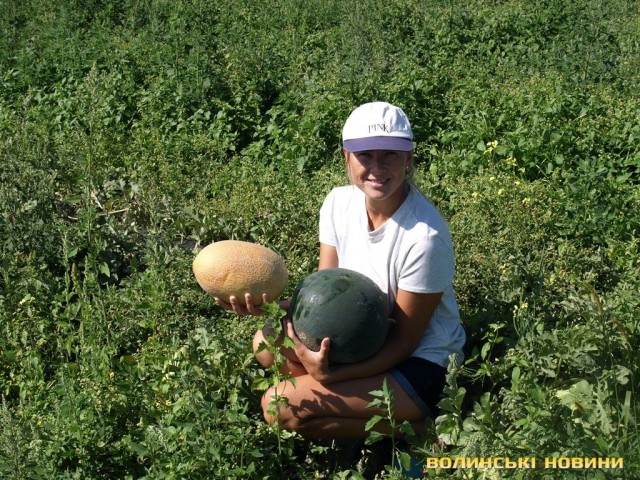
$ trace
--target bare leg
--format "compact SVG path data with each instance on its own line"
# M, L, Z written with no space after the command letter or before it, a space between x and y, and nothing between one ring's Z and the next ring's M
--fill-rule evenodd
M274 355L266 349L261 349L261 345L268 345L266 337L273 337L274 331L270 325L266 325L254 335L253 344L253 351L256 358L261 365L266 368L273 366L274 362ZM292 349L280 347L280 351L286 359L281 369L282 373L291 375L297 377L307 373L303 366L297 359L297 357ZM282 334L280 334L276 340L276 345L281 345L282 341Z
M297 432L306 438L313 439L332 439L336 440L363 439L367 437L369 432L364 430L369 419L360 419L337 417L325 417L308 421L304 424L304 428L299 428ZM421 420L409 421L416 436L424 436L427 432L424 419ZM376 424L372 430L391 437L391 427L388 421L383 420ZM394 433L395 438L399 440L403 438L403 434L396 429Z
M307 438L355 439L368 437L368 432L364 430L367 422L374 414L380 414L380 409L367 407L374 397L368 392L381 389L385 375L379 375L326 385L320 384L308 375L302 375L296 379L295 387L289 382L282 382L276 387L270 388L263 397L262 406L265 418L271 424L278 422L281 428L295 431ZM424 415L417 406L391 376L387 375L387 382L393 393L394 400L392 405L395 421L399 424L406 420L412 423L417 434L422 432ZM288 403L287 407L280 406L277 415L273 415L272 399L276 391L279 396L286 396ZM390 426L381 421L375 429L384 433L390 433Z

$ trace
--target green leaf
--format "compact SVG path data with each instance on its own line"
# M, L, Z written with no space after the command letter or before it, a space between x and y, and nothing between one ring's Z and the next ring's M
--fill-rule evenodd
M101 263L99 268L100 272L101 273L108 277L110 277L110 271L109 267L107 263L103 262L104 263Z
M260 458L264 457L264 455L259 449L255 449L250 452L250 455L255 458Z
M397 458L400 465L403 470L408 471L411 469L411 455L407 452L402 451L398 451L397 454Z
M365 431L369 431L370 430L378 423L382 420L383 420L383 417L379 415L375 415L365 423Z
M616 373L616 379L620 385L626 385L628 382L631 375L631 370L621 365L617 365L616 367L617 372Z
M135 452L140 458L145 458L149 453L149 451L145 446L135 442L129 442L129 448Z
M593 409L593 388L586 380L582 380L565 390L560 390L556 393L556 397L560 399L561 404L569 407L573 412L577 411L582 413L587 412Z
M484 344L481 350L481 357L484 361L485 360L491 347L491 343L488 342Z
M269 379L265 378L256 378L255 380L254 378L252 385L252 389L260 391L264 391L268 389L271 385Z
M480 430L480 426L478 422L474 418L470 417L467 417L463 422L463 430L471 432Z

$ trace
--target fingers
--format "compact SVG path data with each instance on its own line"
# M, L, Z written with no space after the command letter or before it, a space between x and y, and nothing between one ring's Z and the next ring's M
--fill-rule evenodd
M232 310L232 305L228 302L225 301L218 297L214 297L215 302L221 307L225 309L226 310Z
M240 303L240 301L234 296L230 297L230 301L233 310L235 314L242 315L258 315L262 313L262 309L258 307L254 306L252 296L250 293L246 293L244 299L244 304Z
M241 314L240 315L244 314L243 309L236 296L231 296L229 300L230 303L233 311L237 314Z
M246 305L240 307L249 314L254 315L256 314L256 310L253 304L253 301L252 296L250 293L246 293L244 298L245 304Z
M293 326L293 322L288 318L284 318L283 320L285 329L287 336L291 338L296 346L296 347L301 344L301 342L298 337Z
M254 305L253 298L250 293L246 293L244 297L244 304L239 301L237 297L233 296L230 297L228 302L218 297L214 297L215 302L220 306L226 310L230 310L239 315L261 315L264 313L263 309L259 306ZM266 303L267 299L267 295L265 292L262 296L263 303Z
M295 346L294 351L296 357L302 368L301 370L309 374L313 378L321 383L330 381L329 360L329 356L330 338L327 337L322 340L320 349L317 353L309 349L302 343L297 335L293 326L293 322L289 319L285 319L284 323L286 335L291 338Z
M319 351L322 356L326 355L329 349L330 345L330 339L331 338L327 337L322 340Z
M294 328L293 323L290 318L284 318L284 325L286 334L292 339L297 349L302 348L308 350L306 346L302 342L297 335ZM328 355L328 351L330 347L330 337L325 337L322 341L320 346L320 350L317 352L320 356L324 357Z

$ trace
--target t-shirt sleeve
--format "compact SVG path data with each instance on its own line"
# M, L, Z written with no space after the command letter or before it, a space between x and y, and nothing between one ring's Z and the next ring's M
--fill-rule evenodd
M406 291L417 293L434 293L443 292L452 285L455 270L453 249L438 235L428 237L414 245L408 252L398 282L398 287Z
M335 226L334 208L335 202L335 190L332 190L325 198L320 210L319 223L319 241L324 244L331 246L337 246L337 236Z

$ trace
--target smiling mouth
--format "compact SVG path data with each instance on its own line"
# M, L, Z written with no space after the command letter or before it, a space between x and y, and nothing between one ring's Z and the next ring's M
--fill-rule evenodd
M389 181L388 177L387 179L367 179L366 182L375 186L383 186Z

